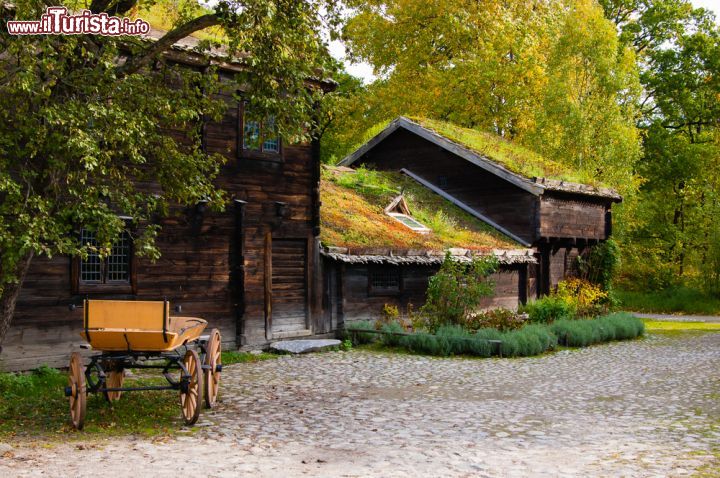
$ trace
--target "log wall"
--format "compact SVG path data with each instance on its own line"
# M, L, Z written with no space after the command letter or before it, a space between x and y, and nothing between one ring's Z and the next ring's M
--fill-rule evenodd
M298 330L298 335L312 332L320 302L314 295L320 292L311 279L311 273L317 266L317 214L319 203L319 160L317 144L283 145L281 156L273 160L251 159L238 154L237 107L230 107L221 122L205 124L203 140L207 152L223 154L228 161L216 183L234 200L224 212L212 212L200 206L176 207L170 216L159 221L162 228L156 242L163 256L154 263L139 257L133 263L134 284L131 292L127 286L121 293L86 285L79 289L72 278L72 259L68 257L38 258L33 261L19 298L14 320L0 355L0 369L15 370L34 368L42 364L66 366L69 355L81 342L82 310L68 311L68 303L80 304L84 297L94 298L158 300L168 298L173 306L182 305L182 315L203 317L209 321L209 327L220 328L225 348L263 346L279 334L272 326L273 304L284 317L304 317L308 326ZM305 249L305 259L296 263L287 259L272 272L273 243L276 251L302 244ZM179 139L184 136L182 131L166 131ZM277 202L285 203L281 211Z
M347 325L356 321L375 320L380 317L385 304L396 305L402 315L406 315L410 306L415 311L425 303L425 295L429 278L437 272L438 267L402 266L402 286L399 294L377 294L369 291L369 267L375 266L341 264L330 261L324 261L327 280L333 286L325 291L325 301L330 305L325 312L340 324ZM493 296L482 300L481 309L502 307L514 310L531 293L534 297L535 292L526 290L528 286L526 265L501 266L499 271L492 275L490 279L495 282L495 292Z

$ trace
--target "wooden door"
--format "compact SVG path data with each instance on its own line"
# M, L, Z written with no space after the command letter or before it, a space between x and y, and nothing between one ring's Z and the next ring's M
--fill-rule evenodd
M282 336L303 335L307 334L308 293L307 277L308 273L307 265L307 241L303 239L280 239L272 238L272 332L274 336Z

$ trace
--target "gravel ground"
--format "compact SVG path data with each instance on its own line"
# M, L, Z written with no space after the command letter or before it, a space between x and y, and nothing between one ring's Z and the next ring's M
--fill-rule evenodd
M537 358L509 359L445 359L354 351L295 356L225 368L221 403L216 410L203 415L199 430L159 441L130 438L71 444L21 444L0 460L0 476L182 476L184 472L202 476L440 476L495 477L602 476L647 477L689 476L712 460L711 452L720 449L720 333L654 334L643 340L564 351Z

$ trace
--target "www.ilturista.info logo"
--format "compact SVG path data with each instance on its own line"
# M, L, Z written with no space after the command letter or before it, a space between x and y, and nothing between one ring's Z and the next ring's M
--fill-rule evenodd
M108 36L133 35L140 35L148 33L150 29L150 25L142 19L131 20L127 18L110 16L106 13L94 14L88 10L83 10L76 14L69 15L66 7L48 7L39 20L31 21L19 21L15 20L7 22L8 33L12 35L43 35L47 34L55 35L90 34Z

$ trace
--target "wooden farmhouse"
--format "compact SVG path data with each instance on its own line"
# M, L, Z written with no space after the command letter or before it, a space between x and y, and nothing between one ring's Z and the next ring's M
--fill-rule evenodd
M234 99L232 90L222 96L229 106L222 122L206 122L203 133L203 147L209 152L223 154L228 160L216 183L233 199L223 213L213 212L202 202L159 221L163 229L156 241L163 256L155 263L136 257L130 233L119 237L108 258L91 255L85 260L75 257L35 258L27 275L17 305L15 316L0 355L0 368L11 370L35 368L41 364L66 366L70 352L78 349L83 321L82 309L70 311L69 304L81 304L84 298L155 300L169 299L178 314L206 318L210 327L219 327L225 347L259 346L280 338L305 336L329 330L321 321L319 290L314 279L319 276L319 181L320 177L319 144L287 144L280 139L270 126L272 122L249 119L244 104ZM208 58L192 52L193 38L176 45L167 58L189 68L202 68L208 65ZM240 66L210 57L219 66L221 77L230 77ZM78 228L78 237L85 242L94 242L94 231ZM330 90L334 84L312 80L308 87ZM184 131L167 131L178 139L184 137Z
M423 305L429 278L436 273L449 250L454 261L469 262L473 256L496 256L499 269L489 278L495 283L495 293L481 304L485 308L503 307L513 309L526 300L528 270L536 265L535 253L410 177L395 171L368 171L339 167L325 169L321 185L321 250L323 269L323 299L324 322L330 324L332 329L341 329L344 324L359 320L373 320L379 317L385 305L395 305L402 314Z
M537 264L527 268L527 278L520 278L520 283L527 284L527 291L521 292L521 297L538 297L551 291L563 277L571 273L576 258L594 245L609 238L612 229L611 206L622 199L615 191L591 184L581 184L562 166L494 135L431 120L399 117L339 164L355 168L362 166L380 171L399 173L431 191L521 245L536 250Z

